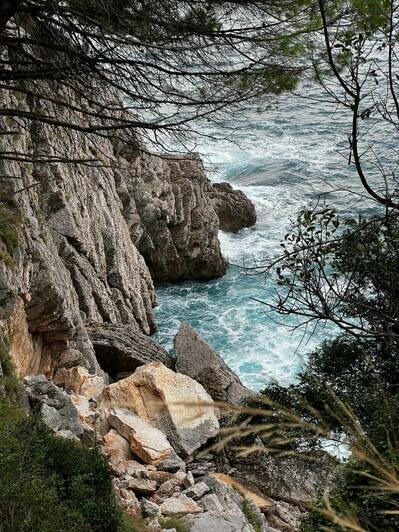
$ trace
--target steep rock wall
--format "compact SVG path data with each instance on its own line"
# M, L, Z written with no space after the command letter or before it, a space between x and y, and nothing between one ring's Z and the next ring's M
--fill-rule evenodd
M6 242L0 243L0 317L11 340L11 349L19 374L42 372L50 377L58 366L81 364L92 372L101 373L86 326L90 322L129 325L140 333L149 334L156 329L152 309L156 302L153 280L207 279L223 275L226 269L217 237L218 218L206 195L207 180L199 157L162 158L154 155L125 152L108 139L93 139L89 135L37 123L5 119L0 122L1 152L16 155L19 161L0 160L0 198L2 210L19 220L14 229L20 235L17 249L7 249ZM1 91L0 99L2 106L28 111L42 112L26 95ZM83 164L58 164L57 159L67 157L83 161ZM48 103L47 113L60 115L54 104ZM83 119L75 112L64 119L76 122ZM34 157L26 159L24 154L33 152Z

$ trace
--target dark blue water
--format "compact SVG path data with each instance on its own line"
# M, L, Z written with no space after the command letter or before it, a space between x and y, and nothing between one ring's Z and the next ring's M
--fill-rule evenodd
M299 96L288 95L280 98L272 108L260 112L256 107L230 118L230 123L234 120L233 142L224 140L225 131L213 125L204 125L216 139L200 141L200 151L207 162L212 180L226 180L242 190L255 202L258 218L256 226L233 235L220 232L223 254L234 264L252 265L278 253L280 242L291 222L302 207L313 204L321 196L337 209L349 214L368 209L368 204L357 194L362 192L356 177L339 151L345 147L350 120L348 115L335 113L335 107L326 103L318 103ZM173 338L182 320L189 321L214 348L218 350L246 384L254 388L261 388L267 380L274 379L284 384L292 382L306 359L306 354L325 338L336 332L321 327L312 335L302 330L292 331L296 323L293 318L280 319L266 312L266 307L252 298L269 301L275 287L274 282L259 275L250 276L239 267L231 266L228 273L224 278L206 283L189 282L178 285L165 285L158 288L159 305L156 312L159 329L155 338L168 348L172 349ZM301 91L303 96L318 95L314 88L303 87Z

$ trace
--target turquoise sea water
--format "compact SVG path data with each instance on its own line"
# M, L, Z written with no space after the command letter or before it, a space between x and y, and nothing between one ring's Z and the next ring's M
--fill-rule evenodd
M226 180L242 190L255 202L258 218L256 226L233 235L220 232L222 251L232 264L250 266L278 253L280 242L290 222L301 207L315 202L321 196L341 211L352 214L360 210L367 210L368 206L360 196L349 194L346 189L361 192L356 179L339 151L346 145L346 132L349 126L349 117L335 113L332 106L315 102L302 96L318 94L313 87L303 87L301 96L284 95L269 109L260 111L256 107L230 117L228 124L234 126L233 142L224 140L225 131L211 124L203 124L216 139L200 140L198 151L203 155L209 169L209 177L214 181ZM283 322L266 313L266 307L253 299L266 301L273 296L274 283L259 275L248 275L241 267L231 266L225 277L205 283L187 282L176 285L160 285L157 290L159 302L156 312L158 327L156 338L170 351L173 347L173 338L182 320L190 322L240 376L246 385L259 390L269 378L285 384L292 382L306 359L306 354L322 340L332 334L331 330L320 328L312 335L302 330L292 331L293 318L285 318Z

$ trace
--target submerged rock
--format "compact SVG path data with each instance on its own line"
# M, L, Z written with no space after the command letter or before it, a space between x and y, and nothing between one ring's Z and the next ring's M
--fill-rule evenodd
M255 394L243 386L239 378L223 360L217 352L212 349L190 324L186 322L182 322L174 340L174 344L176 356L176 370L179 372L189 376L204 386L204 387L214 400L228 402L234 404L238 404Z

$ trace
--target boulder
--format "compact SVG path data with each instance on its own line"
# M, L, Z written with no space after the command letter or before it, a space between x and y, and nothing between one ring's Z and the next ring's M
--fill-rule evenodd
M160 517L161 513L159 506L143 497L141 500L141 506L142 512L145 517L150 516L155 516Z
M241 191L234 189L230 183L224 182L219 183L210 183L208 190L208 194L219 219L219 228L224 231L236 233L243 228L253 226L256 222L256 212L254 203Z
M176 517L188 514L193 514L200 513L204 510L194 501L185 495L181 494L175 497L170 497L164 500L160 506L161 511L162 515L167 516L176 516Z
M161 499L165 499L170 497L174 494L179 492L180 490L181 483L178 479L175 478L168 480L162 484L158 490L157 489L156 496Z
M143 419L148 421L149 419L139 387L135 385L133 374L106 387L98 398L97 401L97 408L101 410L116 408L124 408L133 412Z
M238 404L255 394L243 386L238 376L231 370L218 353L213 350L189 323L183 321L175 337L174 344L176 356L176 370L194 379L202 385L214 400Z
M210 495L206 495L200 502L200 503L206 511L211 513L213 517L220 516L226 517L231 528L225 529L235 531L234 527L241 524L241 528L237 530L253 530L253 528L260 531L265 531L267 526L265 518L261 510L251 499L246 496L250 491L249 489L246 494L240 490L242 486L225 483L215 476L208 476L203 478L203 482L208 485L211 494L216 496L222 508L221 512L215 499L210 499ZM251 523L248 520L246 508L250 510L251 518Z
M199 504L200 504L204 511L205 512L210 511L222 513L223 511L223 507L216 494L211 493L206 495L202 497Z
M200 483L195 484L192 486L183 491L183 493L194 500L198 500L211 490L210 489L207 484L203 482L198 482Z
M128 461L131 456L131 451L129 442L114 429L111 429L103 438L104 447L104 451L107 456L110 462L116 464L120 462L124 462Z
M244 515L233 515L215 511L209 511L202 514L194 516L189 516L185 517L184 521L189 527L190 532L211 532L215 531L220 532L255 532L255 530L252 526L246 519ZM266 529L258 529L259 530L263 531Z
M105 378L99 375L93 375L85 368L81 366L77 366L69 368L61 368L57 370L52 381L58 386L64 388L77 394L84 396L89 399L95 399L100 395L106 384L104 379Z
M170 458L169 458L157 465L157 469L160 471L164 471L174 473L181 471L185 472L186 470L186 465L184 461L174 452L173 452Z
M136 493L140 494L149 495L155 492L158 486L156 481L145 479L135 478L128 481L128 488Z
M108 415L108 421L130 444L131 450L146 463L151 464L156 464L168 458L172 452L172 448L166 437L162 432L139 417L135 414L125 409L120 409L112 409Z
M133 491L123 488L117 488L117 492L119 496L120 502L123 507L128 514L133 516L140 515L141 511L141 506L140 502L137 498Z
M128 324L96 323L91 322L87 327L87 330L95 351L97 359L102 367L108 374L114 378L121 373L133 373L137 367L155 361L159 361L168 367L173 368L174 362L172 358L167 351L145 334L133 323Z
M153 362L137 369L132 378L133 381L139 388L150 423L165 433L177 453L189 456L209 439L218 433L219 426L212 399L201 385L189 377L172 371L159 362Z
M69 431L79 438L83 437L85 433L84 426L79 418L78 412L72 402L70 397L53 383L47 380L44 375L33 375L24 377L24 383L27 396L31 406L39 410L43 420L48 427L55 432L64 431Z

